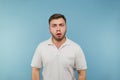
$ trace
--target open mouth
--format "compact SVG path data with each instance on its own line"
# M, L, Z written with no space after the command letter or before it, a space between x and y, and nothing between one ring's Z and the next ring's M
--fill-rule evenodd
M62 34L60 33L55 34L60 37Z

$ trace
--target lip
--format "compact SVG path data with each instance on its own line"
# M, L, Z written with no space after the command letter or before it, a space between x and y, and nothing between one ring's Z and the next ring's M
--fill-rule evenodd
M59 37L61 37L62 34L60 33L55 34Z
M61 35L61 33L57 33L56 35Z

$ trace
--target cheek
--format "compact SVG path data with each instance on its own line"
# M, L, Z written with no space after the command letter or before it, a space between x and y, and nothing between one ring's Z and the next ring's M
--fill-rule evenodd
M49 28L49 30L51 33L55 33L55 29L51 28Z
M66 30L66 28L62 28L62 32L65 32Z

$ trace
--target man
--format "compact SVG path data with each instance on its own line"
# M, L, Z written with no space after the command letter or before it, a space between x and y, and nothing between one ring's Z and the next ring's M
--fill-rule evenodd
M33 57L31 65L32 67L32 80L40 80L40 71L41 67L43 67L42 78L44 80L75 80L74 71L77 70L78 72L78 80L86 80L86 69L87 69L85 57L82 51L82 50L79 45L69 39L65 36L66 34L67 29L66 24L66 19L64 15L60 14L53 14L49 19L49 30L52 36L50 39L43 42L39 44L37 48Z

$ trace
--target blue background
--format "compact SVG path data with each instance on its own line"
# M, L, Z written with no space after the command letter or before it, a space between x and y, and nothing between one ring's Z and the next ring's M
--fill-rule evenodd
M31 65L30 67L31 62L35 49L39 43L40 42L49 38L50 36L48 29L48 19L51 14L56 13L61 13L65 15L67 19L67 25L68 29L67 32L67 36L74 41L81 45L86 57L88 67L87 72L87 80L120 80L120 76L119 78L120 72L120 39L120 0L0 0L0 80L31 80ZM76 76L77 78L77 73Z

